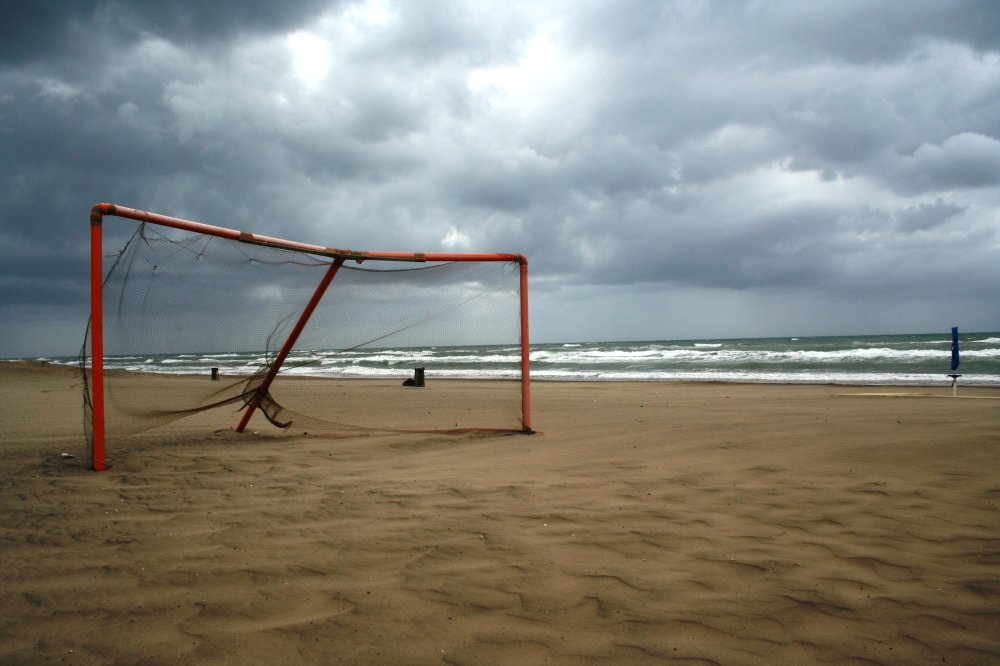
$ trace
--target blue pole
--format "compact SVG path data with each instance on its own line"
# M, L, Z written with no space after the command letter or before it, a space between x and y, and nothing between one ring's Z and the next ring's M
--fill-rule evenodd
M960 358L958 332L958 327L952 327L951 369L952 373L948 375L952 380L952 395L953 397L957 396L957 380L962 375L955 373L960 363Z
M951 360L951 370L955 371L958 367L960 363L959 340L958 335L958 327L951 327L952 335Z

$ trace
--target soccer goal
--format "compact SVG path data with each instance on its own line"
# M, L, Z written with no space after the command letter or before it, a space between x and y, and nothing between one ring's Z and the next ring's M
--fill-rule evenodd
M91 320L80 357L84 376L85 421L93 469L106 469L106 441L124 444L128 435L211 409L229 409L236 432L268 425L343 433L488 431L531 433L526 258L519 254L475 254L353 251L290 241L104 203L91 210ZM121 248L105 255L103 218L112 216L130 227Z

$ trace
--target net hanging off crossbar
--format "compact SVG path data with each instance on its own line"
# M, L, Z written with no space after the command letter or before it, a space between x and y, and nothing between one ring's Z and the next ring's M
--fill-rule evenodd
M351 431L531 430L527 330L527 262L521 255L357 252L296 243L101 203L92 210L92 319L82 355L86 367L85 414L95 470L105 468L104 439L117 438L208 409L227 407L239 413L238 430L257 412L277 426ZM425 390L406 390L401 381L412 369L395 366L394 357L413 358L426 350L453 349L474 356L485 348L504 350L499 374L469 372L460 380L436 381ZM107 214L141 223L104 272L101 225ZM186 358L239 359L223 369L219 382L208 376L144 371ZM89 345L92 362L85 361Z

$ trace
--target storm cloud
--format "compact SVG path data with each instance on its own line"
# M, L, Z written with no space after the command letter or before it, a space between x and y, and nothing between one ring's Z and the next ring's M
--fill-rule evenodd
M2 197L0 284L1 356L69 354L79 345L87 315L87 223L90 206L105 201L317 244L373 250L521 251L531 259L532 333L538 341L910 332L1000 329L1000 11L994 2L549 2L233 1L42 0L32 3L4 1L0 49L0 190ZM109 248L126 232L107 223Z

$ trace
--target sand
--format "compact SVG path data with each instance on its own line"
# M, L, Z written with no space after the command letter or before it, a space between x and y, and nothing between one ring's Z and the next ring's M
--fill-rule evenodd
M2 520L0 558L0 663L340 663L344 664L813 663L999 663L1000 651L1000 389L963 389L956 400L947 388L898 391L936 394L897 397L842 395L867 391L856 387L643 383L534 383L535 436L373 435L337 439L258 426L254 435L233 433L231 412L203 414L139 435L108 450L109 471L92 473L82 458L79 387L72 371L35 364L0 363Z

